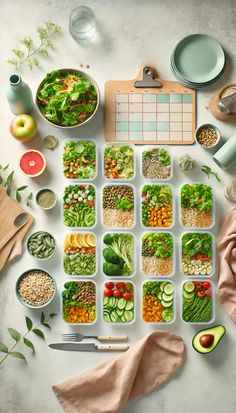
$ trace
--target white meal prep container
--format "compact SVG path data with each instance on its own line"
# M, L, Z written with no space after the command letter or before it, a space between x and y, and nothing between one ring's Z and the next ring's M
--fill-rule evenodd
M83 278L84 279L74 279L70 277L68 280L64 280L64 282L61 288L60 293L61 312L61 316L63 321L66 325L75 326L77 325L82 326L84 325L89 326L94 324L97 322L98 316L99 307L98 300L98 287L96 282L92 280ZM75 323L71 323L66 321L63 316L63 301L62 292L65 290L64 285L67 282L91 282L95 285L96 293L95 305L96 307L96 316L94 321L90 323L78 323L80 322Z
M77 231L73 231L75 232L70 232L64 235L64 240L65 240L66 235L71 234L69 233L77 234L81 234L85 235L86 234L90 234L94 236L95 238L96 250L95 254L96 266L95 271L94 273L90 275L82 274L80 275L68 273L65 271L64 264L64 260L67 255L64 250L64 242L63 243L63 249L62 266L64 273L68 276L73 277L73 279L80 281L81 278L88 278L88 279L92 278L97 274L98 270L98 261L97 242L97 235L94 233L90 231L83 231L85 232Z
M149 325L169 325L174 323L176 319L176 292L177 290L176 285L171 279L171 281L165 278L161 278L157 280L146 280L142 282L141 287L141 291L140 298L141 302L140 309L141 309L140 316L143 322ZM158 321L154 322L148 322L143 319L143 287L146 282L149 282L147 281L156 282L160 282L158 283L164 282L172 284L174 286L174 290L173 309L173 319L169 322Z
M62 218L65 229L66 228L71 231L79 229L80 230L88 230L88 231L94 228L97 224L97 213L98 207L97 203L98 191L96 185L92 183L88 182L74 181L76 182L71 182L67 184L64 188L64 191L62 201ZM65 191L65 187L69 186L73 186L76 185L89 185L94 187L95 189L95 221L94 225L89 227L85 226L77 226L73 227L65 225L64 218L64 210L63 205L64 207L64 202L63 200Z
M86 182L90 182L96 179L98 174L98 168L99 164L98 159L98 152L97 145L95 140L90 138L88 139L83 138L85 139L78 138L80 139L75 139L71 138L73 139L67 139L63 140L62 145L61 159L62 161L62 169L64 178L68 181L68 185L70 183L72 184L77 182L78 181ZM82 144L86 142L92 143L95 145L96 157L96 163L95 174L93 178L79 178L81 177L73 178L67 178L64 173L64 166L63 161L64 149L66 145L67 142L73 142L77 144L82 143Z
M153 181L158 182L158 181L163 182L167 182L171 180L173 176L173 159L171 151L167 146L161 146L155 145L149 146L151 145L147 145L142 147L142 150L140 158L140 175L146 180L153 182ZM144 176L143 171L143 153L146 151L151 151L154 149L163 149L167 151L169 153L171 161L170 170L170 176L167 178L148 178Z
M137 249L136 240L134 234L130 232L126 231L108 231L104 233L103 232L102 239L101 258L101 266L102 266L101 270L103 274L106 278L111 278L114 276L108 275L106 275L103 271L103 264L106 262L103 256L103 251L106 247L110 247L104 243L103 240L105 235L108 234L114 235L115 234L127 234L133 237L134 248L133 259L133 271L131 275L125 275L117 276L114 278L120 278L120 282L122 282L123 278L125 278L129 279L134 277L136 270L137 261L136 254Z
M140 221L142 226L146 231L150 230L161 231L170 231L173 227L175 224L176 217L176 213L175 211L176 207L175 200L174 189L172 185L168 183L159 183L149 182L147 183L146 183L141 186L140 195ZM143 224L142 213L142 204L143 204L142 200L142 196L143 188L145 185L156 186L167 186L171 188L172 194L172 225L168 227L152 227L146 226Z
M190 185L201 184L201 182L191 182L187 183L182 183L179 189L179 193L178 197L179 201L179 220L182 226L186 229L191 231L192 230L208 230L214 227L215 223L215 195L212 186L208 184L202 183L205 185L207 185L211 187L212 191L212 205L213 203L212 210L212 223L210 226L206 227L189 227L184 225L182 221L182 216L181 197L181 190L184 185L188 184Z
M148 278L150 278L157 281L160 279L158 278L168 278L172 277L175 272L176 264L176 241L174 235L170 232L163 232L163 234L169 234L172 236L173 248L172 258L173 266L173 271L168 275L161 274L153 275L145 274L143 271L142 267L143 267L142 263L143 259L142 252L142 242L143 236L147 234L151 234L155 235L156 234L160 235L162 232L152 231L145 231L147 232L143 232L140 237L140 249L139 253L140 259L140 271L143 277Z
M136 288L133 282L126 278L125 279L121 278L123 279L114 278L114 280L111 276L108 281L107 279L102 285L101 296L101 306L102 318L103 322L109 325L115 325L124 326L133 324L136 320L136 307L137 303L136 296ZM104 295L105 283L109 281L112 282L115 284L119 282L129 283L132 284L133 288L133 299L134 309L133 313L134 315L133 320L132 320L129 322L109 322L104 319L103 314L103 303Z
M197 278L197 279L202 277L207 279L212 277L213 276L215 272L216 262L216 253L215 238L214 234L208 231L201 231L197 230L195 231L186 231L183 233L182 233L180 241L181 243L179 249L179 262L180 268L182 275L188 279L189 278ZM198 235L204 234L208 234L211 236L212 242L212 259L211 263L212 267L212 271L210 275L204 274L195 275L193 274L187 274L182 271L182 251L183 247L182 240L184 235L187 234L191 234L189 233L200 234Z
M113 182L109 182L109 183L104 184L101 189L102 196L101 197L101 220L102 224L108 231L109 232L111 230L116 230L122 232L126 230L131 230L136 224L136 211L137 207L136 200L136 193L134 185L133 185L130 183L125 183L127 182L122 183L122 182L117 183ZM123 185L131 187L133 190L134 202L134 206L133 210L134 214L133 225L132 225L129 227L114 227L116 226L109 227L105 225L103 217L103 196L104 196L103 192L105 187L114 186L125 186Z
M198 279L188 279L188 278L183 281L180 286L181 299L180 302L180 309L181 319L184 324L195 325L197 326L202 325L208 325L213 323L215 319L215 286L212 280L206 279L208 278L201 279L200 280L198 276ZM210 289L212 293L212 316L211 320L204 322L188 322L183 319L183 293L182 295L183 287L184 283L190 281L197 282L195 281L201 282L205 282L203 281L209 282L211 283L211 287Z
M105 143L107 144L103 145L102 154L102 174L103 178L109 182L129 182L135 179L136 175L136 158L135 147L133 144L127 143L116 142L113 142L109 143ZM111 146L129 146L133 151L133 176L130 178L107 178L105 175L105 149Z

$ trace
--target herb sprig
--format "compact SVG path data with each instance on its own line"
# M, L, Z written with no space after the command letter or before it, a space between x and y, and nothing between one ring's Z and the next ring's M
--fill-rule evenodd
M6 188L6 192L8 196L12 196L20 203L23 199L28 207L32 206L33 193L31 192L27 195L25 195L24 191L29 187L25 185L18 187L17 188L14 184L14 176L15 170L11 171L6 177L6 172L9 168L9 164L5 166L0 165L0 185L4 186Z
M42 326L51 329L51 326L48 324L50 320L54 318L57 315L54 313L50 313L49 317L45 319L45 315L42 311L41 316L40 323L34 326L32 320L26 315L25 318L27 330L25 334L22 334L18 331L13 328L7 328L10 337L16 342L9 348L4 342L0 341L0 352L5 354L5 355L0 362L0 366L9 356L16 358L22 359L22 360L26 361L26 357L22 352L14 351L16 346L20 343L23 343L27 347L31 349L34 354L35 348L31 340L27 337L31 332L44 340L45 338L43 331L38 327Z
M115 199L115 207L117 210L128 211L132 209L133 209L134 205L133 202L130 202L127 197L123 196L120 200L117 196Z
M205 165L202 165L201 167L201 171L205 173L208 177L208 178L212 178L210 177L213 176L218 180L216 181L221 182L221 180L218 174L212 170L209 166Z
M51 37L56 34L61 32L61 28L51 21L50 20L45 22L42 26L37 26L37 32L40 42L38 46L35 45L31 37L24 37L20 42L26 49L26 51L20 48L16 48L12 49L13 55L7 62L12 65L17 69L26 63L28 64L28 67L31 71L34 67L38 67L40 62L39 57L47 58L49 53L48 54L48 49L53 48L53 45L51 41Z

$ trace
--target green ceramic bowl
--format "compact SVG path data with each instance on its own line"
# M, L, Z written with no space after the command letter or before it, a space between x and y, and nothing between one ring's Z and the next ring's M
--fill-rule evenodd
M15 289L16 296L20 303L26 307L28 308L35 309L41 309L45 307L50 303L51 303L55 296L57 291L57 287L56 283L54 279L48 272L43 269L37 268L32 268L34 269L30 269L22 273L17 280L16 284ZM41 271L50 277L53 282L54 288L54 292L52 296L48 301L41 305L37 306L32 305L26 302L22 297L19 292L19 285L21 280L30 272L32 272L33 271Z

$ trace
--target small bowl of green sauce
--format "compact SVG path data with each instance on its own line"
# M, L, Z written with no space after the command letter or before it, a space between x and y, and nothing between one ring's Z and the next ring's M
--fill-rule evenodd
M39 207L44 210L48 210L52 209L55 205L57 201L57 197L55 193L52 189L48 188L42 188L37 192L36 197L36 202Z

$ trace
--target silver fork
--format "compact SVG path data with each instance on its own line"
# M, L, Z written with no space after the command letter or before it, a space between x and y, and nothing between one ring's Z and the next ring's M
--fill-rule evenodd
M124 335L120 336L107 336L89 335L85 335L78 333L65 333L63 334L62 335L62 340L65 341L72 341L79 342L86 338L87 339L96 339L101 342L108 342L123 341L127 341L128 337L129 336Z

